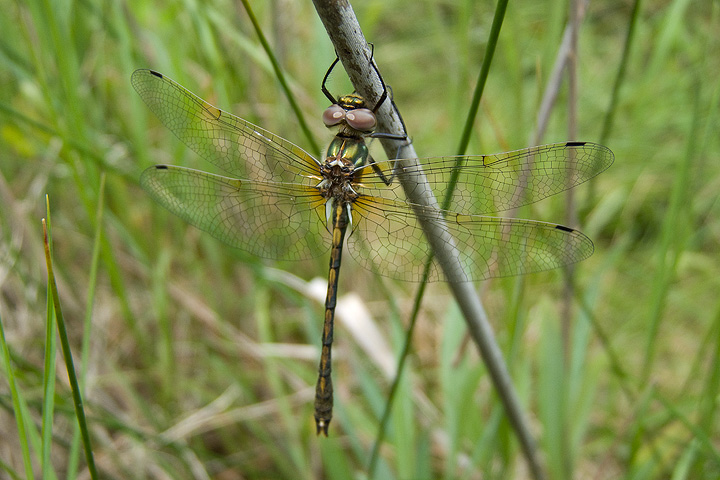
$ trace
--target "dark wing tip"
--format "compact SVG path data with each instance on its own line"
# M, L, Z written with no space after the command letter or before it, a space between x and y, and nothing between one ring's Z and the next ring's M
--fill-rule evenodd
M568 263L575 263L589 258L594 252L595 248L592 240L579 230L562 225L556 224L554 228L562 232L569 234L575 238L578 243L576 245L580 254L574 261Z
M133 83L136 81L139 81L140 77L147 76L145 75L149 74L161 79L164 79L164 75L156 71L149 69L136 69L131 76Z
M572 228L561 225L556 225L555 228L562 231L570 233L576 232L576 230Z
M591 176L595 176L608 168L614 163L615 157L611 149L604 145L591 142L577 141L565 142L565 146L570 147L589 147L594 150L594 156L597 161L596 164L596 172Z
M153 178L155 178L159 175L165 175L163 174L156 174L153 172L159 171L168 172L172 166L164 165L154 165L145 169L140 176L140 183L143 188L150 183L154 182Z

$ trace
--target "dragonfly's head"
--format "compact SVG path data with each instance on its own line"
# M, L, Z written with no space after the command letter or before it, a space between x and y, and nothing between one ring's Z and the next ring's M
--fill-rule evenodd
M336 104L334 104L327 108L323 114L323 121L328 128L345 125L354 130L364 133L369 133L373 131L376 125L376 118L374 113L365 106L365 100L360 96L356 94L352 94L341 97Z

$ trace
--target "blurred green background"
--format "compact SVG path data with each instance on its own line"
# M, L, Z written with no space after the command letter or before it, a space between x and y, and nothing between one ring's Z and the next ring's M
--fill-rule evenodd
M242 5L226 1L0 1L0 318L8 348L0 386L0 478L87 478L65 371L59 357L52 412L47 409L44 349L47 289L41 226L47 193L52 213L55 272L84 394L95 460L102 478L334 479L366 478L367 464L417 286L378 277L345 259L334 354L335 414L328 439L315 437L312 411L328 258L285 264L259 259L225 246L153 204L137 183L142 170L155 163L208 167L154 118L129 84L135 68L157 69L212 103L308 148ZM593 182L575 190L580 228L596 242L595 256L577 266L570 329L561 322L565 295L561 270L492 281L478 286L537 436L549 478L715 479L719 477L720 275L718 196L720 189L720 2L674 0L641 4L635 18L631 1L591 2L579 33L577 140L601 141L614 151L617 163ZM382 450L377 479L527 478L526 466L476 351L464 343L465 327L444 284L430 285L413 342L413 351ZM353 5L420 156L454 154L487 42L495 4L454 0L376 0ZM469 152L492 153L527 147L567 20L566 2L523 0L509 4ZM332 137L318 119L328 103L318 87L335 54L310 2L297 0L250 1L320 145ZM568 140L568 83L564 81L541 144ZM522 210L522 217L563 223L565 199L553 198ZM617 103L611 101L632 17L636 22L627 69L618 82ZM340 69L330 83L336 95L352 89ZM41 412L54 418L52 436L41 437ZM11 399L9 368L18 393ZM93 251L99 252L97 274L93 267ZM600 139L609 114L614 122Z

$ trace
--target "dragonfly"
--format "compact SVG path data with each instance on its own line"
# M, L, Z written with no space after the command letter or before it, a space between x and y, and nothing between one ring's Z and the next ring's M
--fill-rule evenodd
M355 93L335 99L325 86L337 58L323 78L322 90L331 103L322 116L325 126L338 129L323 158L317 159L296 144L210 104L159 72L143 69L133 72L132 86L159 120L192 150L221 170L223 175L172 165L154 165L143 172L139 182L154 200L174 214L225 243L260 257L279 260L301 260L316 257L330 250L329 273L314 414L317 433L327 436L333 408L331 352L339 275L344 244L360 266L383 275L405 281L443 281L441 266L433 262L427 274L425 264L432 252L417 216L443 225L442 230L454 238L466 282L543 271L579 262L593 254L593 242L578 230L557 224L524 219L487 216L539 201L583 183L608 168L615 159L608 147L588 142L564 142L491 155L447 156L419 159L416 166L402 167L405 174L423 172L434 195L444 196L451 175L457 177L448 210L412 205L393 178L397 172L395 159L377 161L370 155L366 138L384 137L407 142L407 138L375 132L377 108L389 98L382 76L383 94L373 107Z

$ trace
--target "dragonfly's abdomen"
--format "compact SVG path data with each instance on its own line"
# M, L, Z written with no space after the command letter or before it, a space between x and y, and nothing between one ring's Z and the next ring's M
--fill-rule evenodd
M315 415L317 434L323 433L327 436L328 427L332 417L333 399L333 392L331 374L331 349L333 338L334 316L337 299L337 291L344 238L349 222L347 207L340 202L334 202L332 215L333 221L331 254L329 266L328 287L325 305L325 314L322 338L322 350L319 368L319 375L316 388L315 409Z
M315 401L315 415L317 434L323 433L327 436L328 427L332 417L333 399L333 392L331 374L331 349L333 338L334 316L337 299L337 290L344 237L350 221L350 213L353 203L359 196L353 187L353 183L359 180L359 172L355 169L366 164L369 152L362 136L344 131L333 139L328 148L325 161L321 168L322 181L317 185L327 204L327 219L332 235L332 244L322 340L322 347Z

